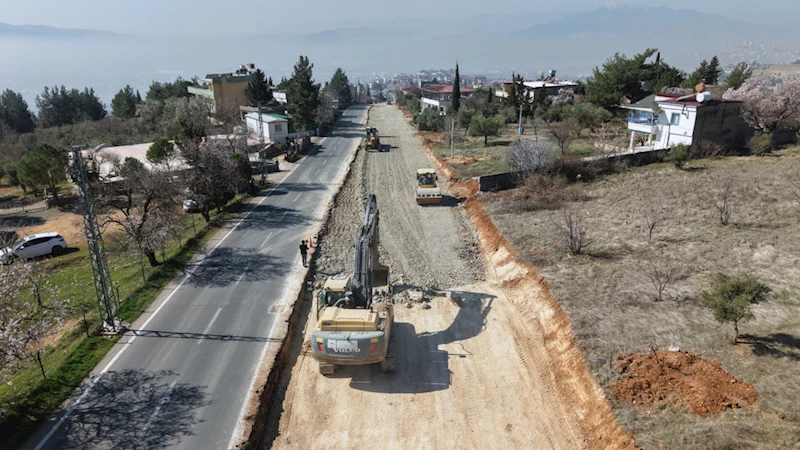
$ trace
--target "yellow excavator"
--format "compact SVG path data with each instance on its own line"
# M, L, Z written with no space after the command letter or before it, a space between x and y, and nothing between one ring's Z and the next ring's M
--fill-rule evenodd
M423 205L434 204L440 204L442 199L441 190L437 187L436 182L438 177L434 169L417 169L417 176L416 199L417 204Z
M366 145L367 150L376 150L381 151L381 146L380 139L378 135L378 130L375 128L366 128L367 136L367 147Z
M361 228L355 245L353 274L329 276L317 296L317 324L312 334L311 342L313 357L318 361L320 374L331 376L339 365L362 365L379 363L383 372L394 372L396 368L394 349L394 336L392 332L394 315L389 282L389 269L378 261L378 208L375 194L369 198Z

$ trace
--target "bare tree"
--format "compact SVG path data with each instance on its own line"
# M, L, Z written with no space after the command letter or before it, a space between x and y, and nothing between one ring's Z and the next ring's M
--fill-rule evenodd
M60 293L56 285L52 284L37 264L17 260L14 264L0 268L0 291L7 293L16 293L16 295L2 295L0 299L0 367L10 367L29 358L36 362L42 374L43 378L47 378L42 358L44 348L42 340L54 332L67 316L68 302L60 298Z
M656 227L668 219L667 215L664 209L663 204L659 202L659 203L648 205L641 214L643 223L648 233L648 239L652 240L653 233Z
M148 261L152 268L158 264L155 252L169 240L169 224L177 218L176 211L177 185L171 181L169 172L149 169L136 159L126 158L119 168L120 175L124 178L118 185L111 188L121 193L121 197L110 193L104 197L102 225L116 224L124 233L127 238Z
M546 124L548 136L556 143L562 154L566 154L572 142L580 136L581 127L578 121L573 118L568 118L560 122L550 122Z
M646 260L645 274L656 292L655 299L660 302L663 301L664 295L680 277L680 271L678 267L670 262L665 260L663 256L655 260L650 258Z
M228 150L214 142L198 142L186 141L180 146L181 154L191 169L186 172L186 184L190 191L193 198L199 205L202 210L201 212L206 222L210 222L210 212L212 208L222 209L235 195L236 189L240 182L240 175L235 164L229 156Z
M510 169L514 171L520 171L526 176L534 174L542 174L550 172L555 168L558 159L555 149L548 143L526 139L517 142L513 144L509 158L508 164Z
M595 149L605 154L613 154L619 152L620 148L612 144L619 136L619 129L610 124L605 123L592 134L592 144Z
M578 255L582 253L584 249L593 243L593 240L588 238L585 229L583 218L580 212L564 211L560 219L555 222L557 234L564 248L574 255Z
M241 113L238 107L217 108L215 119L218 130L222 134L221 140L227 146L230 153L235 153L246 154L247 150L247 142L248 132L246 127L241 118Z
M731 216L733 198L735 194L735 181L732 176L728 176L722 179L716 181L719 186L714 199L714 205L718 213L718 218L722 226L727 226Z

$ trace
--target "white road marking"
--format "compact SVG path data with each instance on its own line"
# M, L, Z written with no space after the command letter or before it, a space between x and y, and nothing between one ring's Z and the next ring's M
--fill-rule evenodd
M217 318L223 308L221 307L220 306L215 314L205 329L202 334L203 336L207 335L213 324ZM200 345L200 344L203 340L204 339L199 339L196 344L196 345Z
M250 398L250 393L253 392L254 385L259 373L258 369L260 369L262 365L268 349L272 341L278 322L277 316L273 318L273 322L265 344L263 348L257 365L257 369L254 373L242 404L242 408L239 414L234 431L231 437L228 447L231 449L236 448L237 441L241 440L244 436L244 417L246 413ZM291 294L288 286L298 283L297 276L301 271L293 271L291 277L291 283L287 282L286 288L279 304L287 304ZM300 285L300 290L304 287Z
M273 231L270 231L270 232L263 242L262 243L260 247L262 248L266 246L267 243L270 239L273 234Z
M37 445L34 450L40 450L46 443L91 391L96 384L101 378L124 352L129 348L137 336L135 334L126 344L99 373L92 380L87 388L62 416L41 441ZM241 218L237 224L226 233L209 252L205 257L201 259L197 265L188 271L186 275L146 321L142 324L141 328L146 328L149 323L160 311L189 278L225 240L252 212L256 208L252 208L245 216ZM299 166L295 166L283 180L273 187L268 195L280 186L293 172ZM258 202L256 206L260 205L269 196L265 196Z
M327 163L327 159L322 162L322 166L323 166Z
M280 219L281 220L283 220L288 212L288 209L286 212L285 210Z
M249 269L249 264L248 264L240 275L235 283L235 285L237 285L242 281L246 274L248 269Z
M294 202L297 202L298 198L299 199L301 195L302 194L298 193L294 200Z
M168 401L169 397L177 382L177 379L170 384L168 389L162 397L156 409L150 417L142 431L139 437L139 441L142 441L145 436L145 434L148 429L164 404Z
M315 171L315 175L316 177L319 173L321 169L317 169L316 173Z

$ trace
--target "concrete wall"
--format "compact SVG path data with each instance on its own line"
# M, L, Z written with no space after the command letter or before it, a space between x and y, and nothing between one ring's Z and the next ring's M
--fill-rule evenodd
M751 137L753 132L740 117L740 103L724 103L711 107L697 107L697 118L695 127L694 138L697 143L703 140L724 143L730 151L737 152L745 148L747 138Z

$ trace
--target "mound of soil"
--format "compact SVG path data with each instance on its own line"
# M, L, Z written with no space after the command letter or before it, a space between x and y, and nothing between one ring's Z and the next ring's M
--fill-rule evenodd
M449 164L462 165L468 165L478 161L485 161L491 159L490 157L486 156L475 156L477 157L469 156L458 155L453 157L444 158L444 161Z
M672 407L688 407L689 412L703 416L721 412L727 409L741 408L755 403L758 395L754 387L737 379L722 369L721 363L704 359L688 352L675 352L663 350L642 355L627 355L618 357L617 370L622 374L622 379L608 389L615 394L617 402L632 402L640 406L652 406L663 402Z

